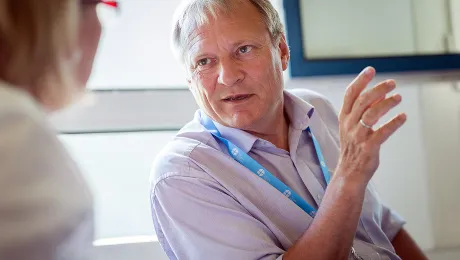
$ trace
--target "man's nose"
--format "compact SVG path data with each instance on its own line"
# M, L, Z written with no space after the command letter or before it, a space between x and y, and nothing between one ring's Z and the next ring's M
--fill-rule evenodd
M218 79L218 83L229 87L234 85L239 82L243 80L244 76L244 74L239 64L234 60L230 58L226 59L221 59L220 66L219 76Z

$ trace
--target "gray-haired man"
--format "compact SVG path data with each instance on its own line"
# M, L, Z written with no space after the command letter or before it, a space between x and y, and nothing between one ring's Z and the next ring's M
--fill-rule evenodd
M288 67L289 51L278 14L268 0L190 0L179 9L173 35L176 52L187 70L189 86L200 108L195 117L157 157L152 170L152 186L151 197L154 223L161 244L171 259L348 259L426 259L402 227L404 222L396 213L381 204L369 183L378 166L380 146L406 121L403 113L375 131L372 126L385 114L402 100L400 95L384 97L395 88L395 81L385 81L365 93L361 94L376 72L372 67L364 70L348 88L341 113L338 118L329 102L322 96L307 90L285 91L283 85L283 72Z

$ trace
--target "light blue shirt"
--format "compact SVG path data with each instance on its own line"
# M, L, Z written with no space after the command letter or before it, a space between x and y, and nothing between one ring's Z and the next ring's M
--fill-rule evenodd
M194 120L185 126L157 157L152 167L151 184L151 196L152 214L157 235L162 246L170 259L282 259L283 255L300 237L308 228L313 219L294 203L273 187L237 162L229 155L225 146L217 141L203 126L201 122L203 112L197 111ZM317 208L323 198L326 186L311 138L305 130L309 126L320 144L328 167L333 171L337 165L339 153L338 118L332 106L323 96L308 90L284 91L285 109L290 120L289 135L289 152L278 148L271 143L238 129L231 128L215 123L221 135L239 147L297 193L311 205ZM365 259L400 259L394 252L391 241L405 223L397 213L382 205L374 188L370 184L367 189L362 212L354 243L355 250Z

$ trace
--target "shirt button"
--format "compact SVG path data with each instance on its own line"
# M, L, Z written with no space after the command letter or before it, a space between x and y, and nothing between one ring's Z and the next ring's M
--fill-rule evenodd
M323 194L318 193L317 196L318 201L322 201L323 196L321 195Z

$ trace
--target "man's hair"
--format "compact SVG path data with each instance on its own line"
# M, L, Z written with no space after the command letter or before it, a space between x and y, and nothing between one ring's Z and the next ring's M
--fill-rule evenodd
M277 44L281 36L284 32L284 28L278 13L269 0L183 0L182 4L176 11L173 22L172 45L173 51L175 55L181 62L185 62L185 57L188 39L196 28L209 22L210 18L217 19L218 12L223 12L224 14L228 14L242 2L245 1L250 1L259 11L271 37L273 43Z
M70 88L76 87L76 82L74 68L78 62L71 62L76 50L78 30L79 8L79 1L73 0L0 0L0 79L14 86L23 88L40 100L45 99L51 102L64 101L70 93Z

